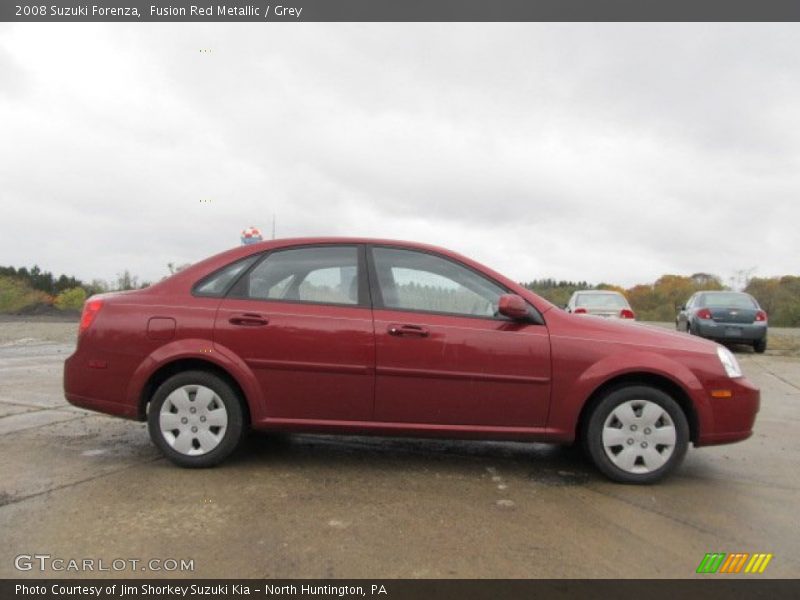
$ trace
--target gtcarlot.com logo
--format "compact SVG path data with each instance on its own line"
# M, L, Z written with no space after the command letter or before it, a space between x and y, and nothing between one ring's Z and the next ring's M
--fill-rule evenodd
M697 573L704 574L714 574L718 573L731 574L746 573L750 574L763 573L773 557L772 553L732 553L728 554L724 553L707 553L696 570Z
M59 572L66 572L151 571L194 571L194 559L152 558L148 559L136 558L115 558L109 561L102 558L70 558L54 557L49 554L38 554L21 554L16 556L14 560L14 568L19 571L27 571L36 570L42 572L50 571Z

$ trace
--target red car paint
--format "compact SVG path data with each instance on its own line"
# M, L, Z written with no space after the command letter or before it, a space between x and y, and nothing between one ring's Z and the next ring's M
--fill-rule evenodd
M165 373L186 366L207 365L224 372L240 387L254 429L516 439L564 443L574 441L583 410L598 392L618 381L642 380L669 391L687 413L694 445L727 443L749 438L759 406L759 391L745 378L727 378L713 342L630 322L622 323L567 314L518 284L473 261L448 250L415 243L365 239L316 238L272 241L236 248L204 260L147 289L94 297L93 312L73 354L65 362L64 383L66 399L76 406L143 421L148 400ZM476 271L521 297L537 310L544 324L380 308L193 296L192 287L204 276L242 257L290 247L331 244L388 246L434 253ZM732 398L713 398L711 390L731 390Z

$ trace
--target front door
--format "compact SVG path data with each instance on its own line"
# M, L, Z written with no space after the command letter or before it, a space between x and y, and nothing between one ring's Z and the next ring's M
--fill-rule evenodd
M434 254L397 248L376 246L370 250L376 342L376 372L375 421L501 427L541 427L546 424L550 394L550 344L546 326L509 320L497 313L498 298L508 290L475 271L450 259Z
M358 421L369 420L372 415L374 388L374 333L364 266L364 247L356 245L320 245L272 251L241 278L220 305L216 316L214 342L228 348L243 359L256 376L261 389L263 411L267 418L282 421Z

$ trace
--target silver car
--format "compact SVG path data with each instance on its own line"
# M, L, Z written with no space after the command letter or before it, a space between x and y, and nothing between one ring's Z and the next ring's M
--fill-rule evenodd
M635 319L635 315L624 295L616 291L596 290L584 290L574 292L565 308L567 312L578 314L589 314L608 318Z

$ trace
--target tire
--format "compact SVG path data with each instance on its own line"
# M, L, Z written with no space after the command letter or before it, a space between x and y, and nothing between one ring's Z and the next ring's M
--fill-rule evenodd
M240 398L228 383L214 374L203 371L188 371L172 376L160 385L151 399L148 415L148 429L152 441L170 461L182 467L201 468L215 466L235 451L245 435L245 416Z
M654 483L672 472L682 461L687 451L689 440L689 428L687 419L680 406L667 394L655 388L643 385L631 385L612 390L601 399L590 414L584 436L584 442L588 455L597 468L610 479L621 483L642 484Z
M753 343L753 347L755 352L760 354L765 352L767 348L767 341L766 337Z

